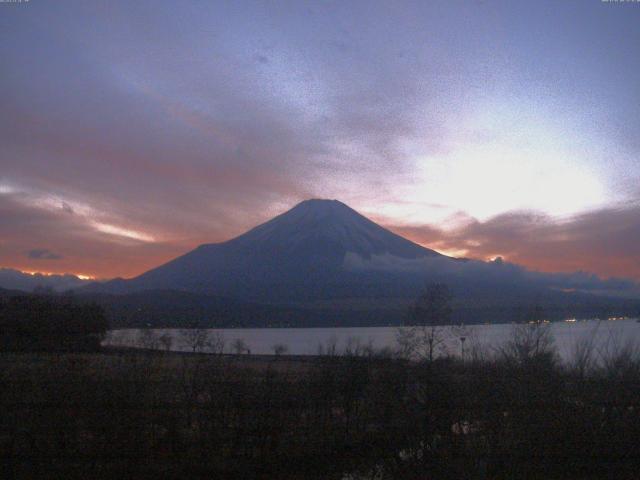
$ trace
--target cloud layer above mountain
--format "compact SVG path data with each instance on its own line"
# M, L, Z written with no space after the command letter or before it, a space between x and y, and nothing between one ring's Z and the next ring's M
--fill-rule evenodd
M570 272L584 270L604 273L608 276L630 276L640 280L640 205L630 205L626 207L599 209L562 220L534 212L512 212L494 217L483 223L470 217L463 221L459 227L445 230L430 225L418 226L397 226L391 228L396 232L419 243L430 245L437 249L455 252L460 256L467 256L472 258L489 259L499 256L506 258L511 262L527 266L536 270Z

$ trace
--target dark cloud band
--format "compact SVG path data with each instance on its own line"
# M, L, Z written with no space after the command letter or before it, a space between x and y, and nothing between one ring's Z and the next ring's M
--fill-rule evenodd
M27 257L31 259L42 260L58 260L63 258L62 255L57 254L46 249L34 249L27 252Z

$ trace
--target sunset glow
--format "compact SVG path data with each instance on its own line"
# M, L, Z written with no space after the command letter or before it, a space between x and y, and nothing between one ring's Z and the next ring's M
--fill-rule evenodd
M41 275L46 277L57 275L72 275L82 280L94 280L97 278L93 276L75 273L63 272L65 273L58 272L54 272L32 271L28 271L22 270L21 273L27 274L33 276Z
M9 413L0 433L0 461L11 478L234 478L285 479L551 478L561 480L637 477L640 445L640 159L640 0L102 0L0 0L0 389L0 410Z
M0 266L37 271L79 271L90 277L132 277L203 244L228 240L309 198L336 198L409 239L449 255L486 259L499 255L531 268L555 271L586 270L602 276L640 277L640 189L639 99L640 61L635 46L640 44L640 9L593 2L416 2L399 6L394 3L347 2L340 5L294 3L283 9L270 9L260 2L236 5L140 1L99 6L81 1L58 6L44 1L2 8L0 54L6 75L0 77L0 122Z

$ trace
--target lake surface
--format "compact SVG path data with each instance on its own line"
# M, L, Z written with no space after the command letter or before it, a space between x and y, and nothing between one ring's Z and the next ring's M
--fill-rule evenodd
M246 329L207 329L209 333L223 338L225 344L224 351L230 353L234 352L233 344L239 339L244 342L251 354L273 354L275 345L284 345L288 354L303 355L317 355L321 347L323 351L334 346L337 353L343 353L347 347L370 346L376 350L397 348L397 327L355 327L353 328L268 328ZM618 320L594 320L557 322L549 324L555 345L561 358L566 361L571 358L577 345L583 342L592 341L597 352L606 352L631 346L640 347L640 324L634 319L620 319ZM514 328L514 324L498 324L457 327L441 327L446 340L444 346L447 352L459 356L462 351L461 337L465 337L464 346L467 353L478 347L490 350L498 348L510 339ZM140 329L120 329L110 331L104 341L104 345L137 347L144 345ZM165 334L171 337L171 351L190 351L191 349L180 329L152 329L152 335L156 339Z

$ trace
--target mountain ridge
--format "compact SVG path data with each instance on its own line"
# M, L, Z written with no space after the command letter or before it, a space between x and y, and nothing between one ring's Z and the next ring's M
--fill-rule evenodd
M289 249L300 241L300 236L307 239L312 235L322 234L327 239L339 244L347 250L368 258L373 254L389 253L405 258L415 258L421 256L437 256L442 254L421 246L380 226L338 200L310 199L299 203L289 210L251 229L245 233L228 241L243 244L257 242L270 244L275 240Z
M201 245L181 256L129 280L118 279L93 288L118 293L155 289L174 289L263 301L267 295L251 294L268 289L269 284L285 290L289 284L294 289L305 284L316 290L323 290L323 284L331 284L330 289L335 290L353 274L343 269L347 252L365 259L384 254L410 260L424 258L450 258L413 242L385 229L337 200L310 199L228 241ZM309 295L314 298L319 292ZM282 295L276 295L280 301Z

